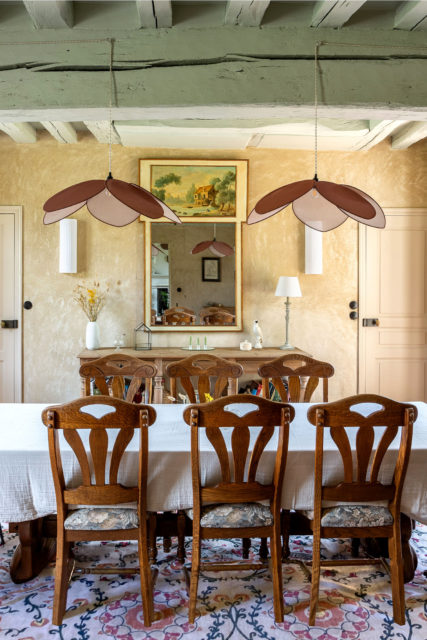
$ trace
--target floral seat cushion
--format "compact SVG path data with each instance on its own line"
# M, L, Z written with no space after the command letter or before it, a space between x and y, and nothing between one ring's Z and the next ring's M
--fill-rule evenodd
M201 526L206 527L231 528L239 528L263 526L270 526L273 522L273 516L269 506L258 503L238 503L236 504L224 504L210 505L202 508L201 517ZM188 509L186 512L189 518L193 519L193 509Z
M324 509L321 521L321 526L326 527L366 527L387 526L393 524L393 517L388 508L384 506L374 505L340 505L335 507ZM302 511L303 514L310 519L313 519L314 511Z
M106 509L100 508L81 508L69 512L64 523L64 528L70 530L109 530L132 529L137 528L139 525L137 510L129 508L110 508Z

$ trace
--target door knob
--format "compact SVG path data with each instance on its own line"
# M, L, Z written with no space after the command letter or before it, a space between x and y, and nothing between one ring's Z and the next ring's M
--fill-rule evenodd
M378 318L363 318L362 324L364 327L368 327L379 326L380 323Z
M1 328L6 329L4 328L14 329L18 328L18 320L1 320Z

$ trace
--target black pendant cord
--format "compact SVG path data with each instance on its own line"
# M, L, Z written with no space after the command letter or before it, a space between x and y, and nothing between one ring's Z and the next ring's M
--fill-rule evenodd
M109 41L110 46L109 69L109 174L107 179L112 179L112 107L113 85L113 55L114 39L110 38Z
M318 66L318 52L321 42L316 42L315 48L314 61L314 110L315 120L314 124L315 132L315 138L314 161L314 180L318 181L317 173L317 169L318 141L318 99L317 88Z

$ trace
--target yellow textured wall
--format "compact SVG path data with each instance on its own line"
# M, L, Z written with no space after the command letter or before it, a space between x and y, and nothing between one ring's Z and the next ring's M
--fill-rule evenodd
M79 395L78 361L76 356L84 346L86 318L72 298L72 289L79 281L96 279L110 283L111 289L106 306L99 317L102 345L110 346L118 333L126 332L130 345L133 341L133 327L142 319L143 259L143 225L138 223L119 229L107 226L92 218L85 209L74 215L79 221L79 274L58 274L58 225L42 226L42 203L56 192L74 183L88 179L105 177L108 171L107 146L98 144L91 136L84 136L76 145L61 145L44 133L36 145L19 145L0 135L0 205L23 205L23 300L32 300L34 309L23 311L24 402L57 402L71 399ZM279 275L299 275L303 297L292 301L290 337L294 344L335 366L336 374L331 383L331 399L356 392L357 323L350 320L348 303L357 297L357 224L350 220L337 229L324 235L324 275L304 275L304 228L289 209L260 224L243 228L243 293L244 333L213 333L210 342L219 346L236 346L245 337L249 337L253 320L258 318L267 345L280 345L284 339L284 300L273 295ZM323 152L319 154L319 178L355 185L367 192L385 207L426 207L425 177L427 166L427 145L425 141L405 150L392 152L387 141L364 153ZM138 158L158 157L249 159L249 207L269 191L283 184L313 176L313 154L308 152L277 150L251 150L232 152L169 151L115 146L113 152L113 173L116 178L138 183ZM154 334L153 346L178 346L188 342L187 334Z

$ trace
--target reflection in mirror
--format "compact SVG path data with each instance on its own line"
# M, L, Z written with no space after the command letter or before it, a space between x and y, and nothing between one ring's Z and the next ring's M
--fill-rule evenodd
M210 326L236 326L236 276L235 265L236 227L235 223L195 223L179 225L151 223L151 324L155 326L168 326L173 327L189 325ZM232 255L220 257L214 247L210 246L195 254L190 253L198 244L204 242L208 245L215 239L220 243L225 243L233 248Z

